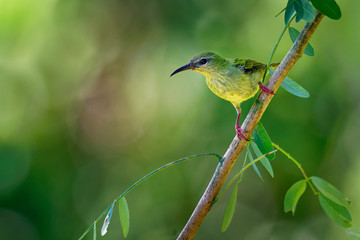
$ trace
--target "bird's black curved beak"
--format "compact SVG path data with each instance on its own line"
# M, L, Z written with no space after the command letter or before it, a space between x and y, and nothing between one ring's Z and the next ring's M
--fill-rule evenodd
M185 70L192 69L194 68L192 64L193 63L189 63L179 68L173 72L170 76L170 77L177 73Z

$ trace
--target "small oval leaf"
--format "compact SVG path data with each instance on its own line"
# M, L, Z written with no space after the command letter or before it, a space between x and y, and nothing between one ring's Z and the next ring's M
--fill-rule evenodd
M296 12L296 22L298 22L302 19L303 19L308 22L310 22L314 21L316 13L314 8L310 3L308 0L295 0L294 5Z
M285 77L284 81L281 83L281 87L290 93L296 96L303 98L309 98L310 95L309 92L300 85L294 81L289 78L290 77Z
M263 181L262 175L261 175L259 170L256 165L256 163L255 163L253 164L252 165L252 166L254 170L261 180ZM254 159L250 150L247 144L246 149L247 147L247 152L249 159L250 163L254 161Z
M269 160L265 157L263 157L260 161L261 163L272 177L274 177L274 175L272 167ZM253 149L255 154L258 158L263 156L265 154L261 153L261 152L258 147L254 141L251 141L251 145Z
M319 202L322 208L329 218L339 225L343 227L347 228L352 226L352 221L351 216L348 210L344 207L334 202L327 198L322 194L319 194Z
M298 201L305 191L307 186L306 180L300 180L291 186L286 193L284 200L284 211L287 212L292 211L293 216L295 212L295 211Z
M285 77L285 78L281 84L281 87L290 93L296 96L303 98L307 98L310 96L309 92L296 82L289 78L290 77ZM272 75L274 72L274 70L273 69L269 69L270 74Z
M261 123L260 121L253 132L253 134L254 140L256 144L262 153L262 154L266 154L274 150L271 139L270 138L267 132ZM274 153L267 156L268 159L273 160L275 157L275 153Z
M293 43L295 42L297 38L300 33L299 31L292 27L289 27L289 34L291 39ZM309 56L314 56L314 50L312 46L308 43L305 48L303 53Z
M350 206L351 202L343 193L334 186L323 179L318 177L313 176L311 179L312 182L319 191L326 197L336 203L345 207Z
M105 218L101 231L101 236L103 236L107 233L107 229L110 223L111 218L113 210L114 204L115 203L113 203L110 208Z
M316 9L321 13L332 19L337 20L341 18L341 11L337 3L333 0L311 0L311 2Z
M289 0L287 4L287 5L284 16L285 24L285 25L289 25L288 24L295 11L294 2L294 0Z
M231 196L229 200L225 210L223 219L222 224L221 231L224 232L225 232L229 225L230 225L231 221L232 220L236 205L237 194L238 184L236 184Z
M128 205L126 200L125 197L122 197L119 201L119 215L122 228L124 238L126 238L129 231L130 216L129 213Z

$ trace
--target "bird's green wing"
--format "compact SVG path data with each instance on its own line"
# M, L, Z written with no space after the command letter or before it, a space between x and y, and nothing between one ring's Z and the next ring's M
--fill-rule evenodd
M266 68L266 64L261 63L253 60L247 59L238 59L238 58L234 60L234 66L241 69L244 73L252 73L263 70Z

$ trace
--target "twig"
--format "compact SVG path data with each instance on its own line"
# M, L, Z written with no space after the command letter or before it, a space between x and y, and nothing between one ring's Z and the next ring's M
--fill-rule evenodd
M297 166L301 172L304 177L306 181L309 185L311 189L315 195L319 195L320 193L317 191L316 190L311 181L311 177L310 179L305 172L305 171L302 167L300 163L297 161L287 152L278 145L274 143L272 143L274 147L275 147L281 152Z
M156 169L143 177L137 181L126 190L116 199L112 202L112 203L94 222L81 236L78 240L82 240L93 228L95 235L96 227L96 223L100 221L100 219L104 217L109 211L112 206L117 203L120 199L126 195L132 190L138 186L141 183L148 179L152 176L172 166L174 166L182 162L188 161L188 160L204 156L215 156L220 162L222 157L215 153L202 153L204 154L199 154L190 156L180 159L177 160L164 165Z
M235 137L223 157L223 161L219 163L211 180L188 221L178 237L177 240L189 240L193 239L198 229L208 213L211 209L213 200L215 199L223 185L232 167L247 143L244 139L240 139ZM271 77L267 85L269 89L275 92L277 91L285 77L301 56L306 46L317 27L323 18L323 14L317 13L314 21L306 24L293 45L280 64L277 69ZM273 95L269 95L261 93L258 97L243 123L241 127L246 132L245 137L250 138L255 127L272 99Z

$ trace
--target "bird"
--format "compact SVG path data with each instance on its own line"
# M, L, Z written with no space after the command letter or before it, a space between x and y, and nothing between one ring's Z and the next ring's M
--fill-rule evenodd
M268 65L253 60L236 58L234 59L226 59L212 52L206 52L197 55L191 59L189 63L175 70L170 76L170 77L180 72L187 70L193 70L203 74L206 78L206 83L208 87L215 95L232 103L236 110L237 114L235 125L235 129L237 137L249 141L244 135L245 131L241 129L239 123L241 112L241 103L253 97L257 93L259 89L265 93L273 95L272 91L262 84L262 79ZM275 69L280 64L278 63L269 64L269 68Z

